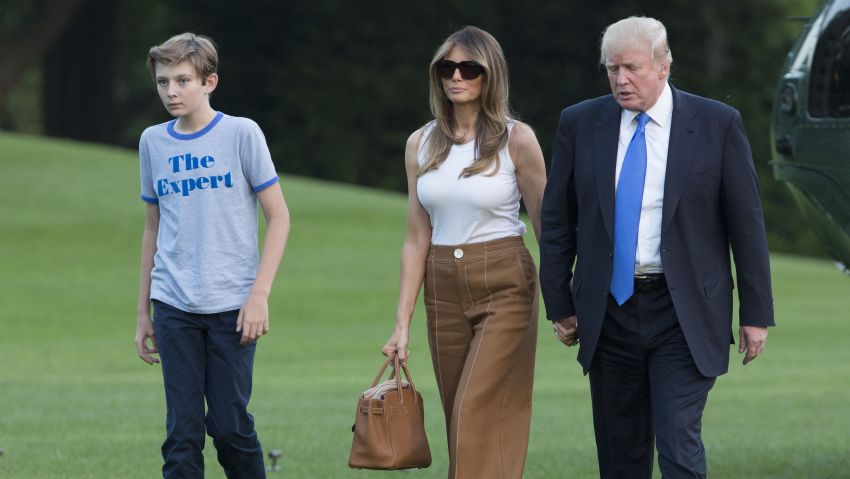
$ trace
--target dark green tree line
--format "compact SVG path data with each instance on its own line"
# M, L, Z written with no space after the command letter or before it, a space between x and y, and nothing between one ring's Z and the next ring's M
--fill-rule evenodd
M802 25L786 20L789 15L812 15L819 0L758 0L695 2L685 0L465 1L448 0L400 2L323 0L221 2L210 0L170 0L90 0L112 4L111 24L101 26L110 38L110 60L96 61L113 80L106 92L111 108L96 115L113 128L106 141L133 147L144 126L169 119L159 103L145 63L146 49L173 34L186 31L208 34L219 43L221 52L221 82L213 97L213 106L232 115L253 117L263 128L280 171L400 191L404 191L403 149L408 134L430 119L426 68L436 47L454 30L471 23L492 32L502 44L510 66L512 103L519 117L533 126L548 157L560 110L571 103L609 93L606 76L598 64L598 44L603 27L627 15L651 15L667 25L673 56L672 81L677 87L731 104L742 112L762 184L771 249L820 255L820 248L782 185L773 179L768 165L770 112L781 63ZM68 126L91 121L92 112L56 108L60 100L46 92L46 124L63 111ZM47 56L44 85L54 85L77 74L74 60L53 69ZM64 59L87 39L70 29L51 52ZM60 98L91 93L82 82L62 88ZM59 136L77 136L70 126L61 131L49 130Z

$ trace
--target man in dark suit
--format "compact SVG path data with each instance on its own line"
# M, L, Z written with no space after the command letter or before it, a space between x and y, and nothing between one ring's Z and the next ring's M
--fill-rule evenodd
M739 112L724 104L677 90L667 83L672 59L664 26L654 18L632 17L608 26L602 40L601 59L608 73L612 94L567 107L561 114L542 208L541 289L556 336L569 347L580 341L578 360L589 375L600 473L603 478L651 478L655 440L663 478L706 477L705 453L700 434L702 412L715 378L727 371L730 345L733 341L730 248L735 260L740 304L739 348L745 365L763 351L768 327L774 324L767 244L756 173Z

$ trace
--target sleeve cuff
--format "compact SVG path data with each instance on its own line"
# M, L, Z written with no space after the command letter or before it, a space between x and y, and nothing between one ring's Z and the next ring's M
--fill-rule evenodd
M273 178L268 181L252 188L255 193L259 192L276 183L279 181L279 176L274 176Z
M572 316L576 316L575 309L570 305L565 305L566 309L555 311L547 311L546 319L552 322L561 320Z

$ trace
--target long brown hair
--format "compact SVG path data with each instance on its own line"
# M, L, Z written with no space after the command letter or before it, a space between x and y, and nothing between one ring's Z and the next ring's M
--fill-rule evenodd
M426 159L419 169L419 176L439 167L444 162L456 140L454 133L456 127L453 104L446 95L436 68L437 63L445 57L454 46L460 47L476 62L484 67L480 100L480 108L475 127L475 161L461 173L461 178L481 174L492 176L499 171L499 152L507 145L508 139L507 123L512 116L508 102L509 82L507 64L502 50L497 40L490 34L476 27L467 26L449 36L437 50L429 66L430 90L430 107L435 120L435 125L427 140Z

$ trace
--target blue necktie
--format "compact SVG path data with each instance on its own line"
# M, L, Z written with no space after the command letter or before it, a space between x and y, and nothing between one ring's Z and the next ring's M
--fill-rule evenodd
M621 169L615 198L614 219L614 264L610 287L610 292L620 306L633 295L634 279L634 270L639 224L647 161L645 134L645 126L650 118L642 111L636 117L638 125L627 149Z

